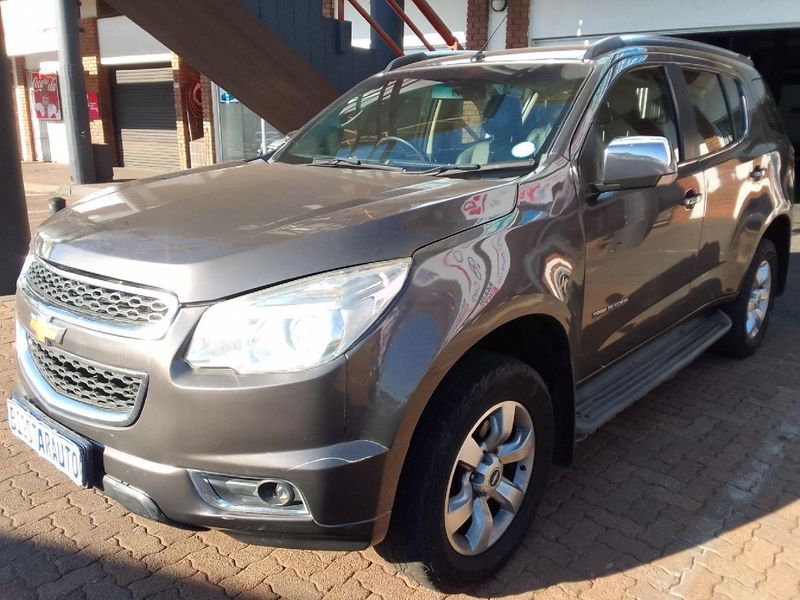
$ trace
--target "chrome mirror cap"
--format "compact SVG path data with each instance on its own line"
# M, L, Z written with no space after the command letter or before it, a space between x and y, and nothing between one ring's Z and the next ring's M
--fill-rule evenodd
M601 179L596 186L599 191L644 188L671 184L677 177L677 167L674 153L671 145L667 138L660 136L630 136L617 138L610 142L604 151Z

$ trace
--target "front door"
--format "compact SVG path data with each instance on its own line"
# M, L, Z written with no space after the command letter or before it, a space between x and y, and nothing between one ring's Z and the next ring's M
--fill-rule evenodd
M666 65L638 66L618 76L597 108L579 159L579 178L587 196L583 216L586 241L586 266L579 377L587 376L671 325L691 310L691 284L697 273L697 260L706 203L704 175L697 163L684 163L675 102ZM676 153L679 168L677 180L671 184L652 188L595 193L592 183L599 180L604 148L615 138L637 135L666 137Z

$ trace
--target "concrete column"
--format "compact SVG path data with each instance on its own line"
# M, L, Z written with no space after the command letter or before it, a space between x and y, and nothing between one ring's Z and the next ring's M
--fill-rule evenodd
M86 97L86 89L80 49L79 26L79 8L77 0L56 0L56 9L58 36L58 50L60 66L59 73L61 82L63 119L65 125L72 180L76 184L94 183L96 179Z
M404 24L401 18L396 14L388 3L383 0L373 0L370 4L370 11L371 15L386 32L402 49L403 46ZM382 68L397 57L394 53L374 30L371 30L371 48L375 49L376 53L377 65ZM396 0L402 9L404 7L404 0Z
M0 203L0 279L0 296L15 293L16 281L27 252L30 236L16 131L14 127L7 126L0 128ZM0 123L9 124L14 122L14 102L10 85L11 79L10 62L5 50L5 38L0 13Z

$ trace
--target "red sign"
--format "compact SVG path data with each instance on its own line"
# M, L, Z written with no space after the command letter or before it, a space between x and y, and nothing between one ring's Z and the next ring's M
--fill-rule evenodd
M31 86L33 95L34 111L37 119L42 120L50 120L55 121L62 120L62 115L59 91L58 74L49 74L34 72L32 76Z
M101 115L100 110L98 92L87 92L87 101L89 116L90 121L96 121L101 119Z

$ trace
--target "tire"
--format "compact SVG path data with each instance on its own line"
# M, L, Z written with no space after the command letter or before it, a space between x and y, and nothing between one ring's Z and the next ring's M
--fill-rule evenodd
M387 538L375 549L404 573L423 585L442 592L461 591L488 578L505 563L525 536L544 491L554 443L554 424L552 403L545 383L531 367L520 361L497 354L483 351L469 354L444 381L415 431L400 481ZM495 447L501 438L502 423L513 423L511 434L494 453L480 455L484 460L476 470L456 458L468 456L468 462L476 464L474 451L480 441L485 447ZM466 512L455 511L446 519L447 506L458 507L467 496L472 496L470 515L463 524L449 535L445 524L446 520L453 529ZM487 508L491 513L491 540L480 534L488 530L480 524L490 522L484 515ZM524 489L521 496L506 485L512 480L516 490ZM527 430L531 432L532 442L525 444ZM507 464L499 463L501 454ZM502 506L497 500L507 498Z
M777 254L774 244L769 239L762 239L757 248L753 259L745 275L739 294L734 301L722 308L734 322L728 333L715 344L714 349L717 353L736 358L744 358L752 355L762 342L767 331L777 286ZM766 289L762 280L766 272L768 279ZM755 302L753 294L759 294L760 302ZM755 310L760 303L764 310Z

